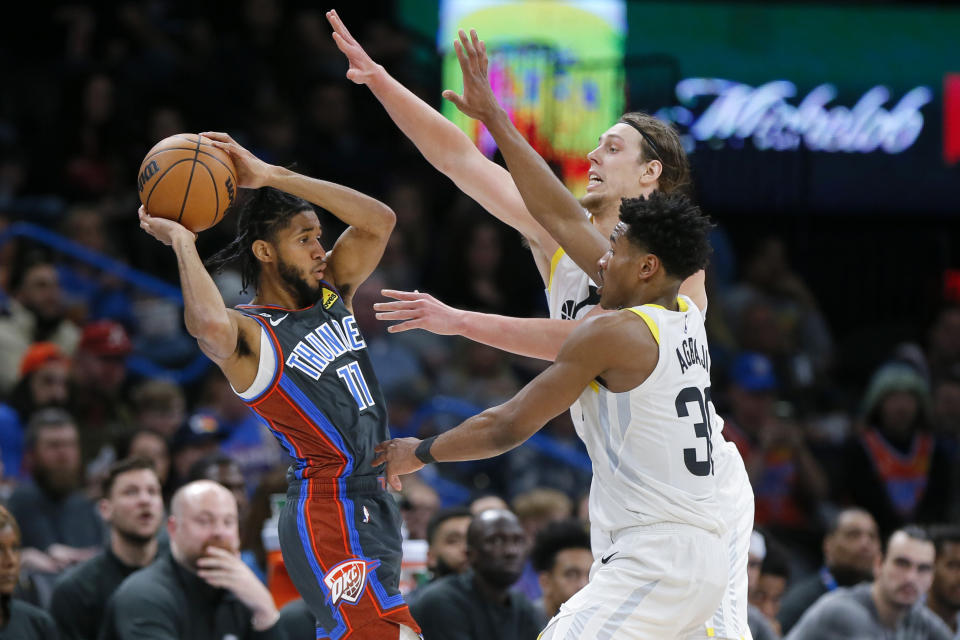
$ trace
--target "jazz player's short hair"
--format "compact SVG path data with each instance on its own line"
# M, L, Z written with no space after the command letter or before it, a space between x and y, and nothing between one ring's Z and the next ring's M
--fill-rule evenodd
M667 193L655 191L648 196L622 199L620 209L620 219L626 226L626 237L637 246L657 256L667 273L682 280L707 267L711 250L708 234L714 225L688 197L679 192Z
M262 187L247 195L238 206L237 225L238 235L229 245L208 259L204 265L218 273L229 264L237 261L241 273L242 291L246 291L250 284L256 285L261 269L260 262L253 253L252 247L256 240L274 241L277 233L288 225L291 219L301 212L314 211L313 205L303 199L271 187Z

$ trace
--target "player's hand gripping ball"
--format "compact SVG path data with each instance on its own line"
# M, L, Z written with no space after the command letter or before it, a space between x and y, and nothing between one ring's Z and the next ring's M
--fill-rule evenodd
M213 226L221 220L236 197L237 179L234 163L228 154L210 144L210 140L196 134L187 133L174 135L158 142L146 155L138 172L138 189L141 202L149 215L174 220L194 232L200 232Z

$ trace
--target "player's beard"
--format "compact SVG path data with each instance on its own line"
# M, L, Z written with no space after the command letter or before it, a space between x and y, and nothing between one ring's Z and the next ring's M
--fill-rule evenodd
M305 308L314 304L319 296L320 288L319 282L312 285L305 279L302 276L294 266L284 261L283 257L278 255L278 272L283 282L292 290L297 302L297 308Z

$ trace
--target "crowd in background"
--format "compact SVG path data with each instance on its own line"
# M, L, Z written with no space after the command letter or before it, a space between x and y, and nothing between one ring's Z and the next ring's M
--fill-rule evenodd
M36 223L102 255L175 284L173 254L137 228L135 172L145 151L168 134L209 129L227 131L264 160L355 188L387 202L397 215L397 225L379 269L357 292L352 304L386 396L393 431L424 436L451 426L462 416L440 410L423 419L420 410L438 395L479 409L503 402L546 365L461 339L416 332L388 334L371 309L382 288L428 291L452 306L515 316L546 315L543 287L519 236L491 218L424 162L368 94L344 79L345 63L333 45L321 10L308 3L250 0L187 8L164 2L64 4L52 12L35 6L29 33L4 25L0 51L9 90L0 95L0 232L16 222ZM756 496L756 525L762 540L764 569L751 592L762 614L785 633L800 615L793 606L788 620L777 611L782 594L820 577L838 553L824 541L843 529L845 509L859 506L857 578L869 578L885 537L907 525L960 524L960 307L944 303L932 322L916 328L914 341L878 345L864 360L884 363L858 384L837 384L838 336L831 331L831 316L801 275L803 265L776 234L739 242L750 249L734 255L729 231L721 224L714 236L714 264L707 276L714 402L747 466ZM24 551L18 596L48 608L57 576L94 556L109 540L106 523L95 507L112 464L135 455L152 459L166 507L177 488L198 477L219 480L238 496L241 546L250 569L266 580L267 554L262 533L271 516L270 496L285 491L286 454L212 366L190 380L146 372L179 372L197 357L195 342L184 331L179 306L41 243L16 238L0 245L0 461L0 497L19 524ZM406 538L430 543L429 565L436 575L467 570L469 510L446 511L482 498L517 518L520 571L509 586L538 603L537 617L551 613L563 598L551 578L556 559L533 542L554 522L585 521L589 473L559 463L542 450L527 447L493 460L444 466L433 476L410 480L400 496ZM390 2L339 10L373 57L432 104L439 94L436 67L409 33L395 26ZM568 415L561 415L544 430L564 451L583 454ZM198 239L202 256L228 243L235 231L229 218ZM237 273L228 270L215 276L228 305L246 302ZM450 553L439 554L442 524L459 519ZM578 585L587 556L572 558L570 585ZM343 225L325 215L325 242L331 242ZM449 481L466 491L455 501L444 488ZM937 551L960 544L948 536L937 541ZM474 550L481 549L484 531L478 524ZM512 526L504 514L495 526Z

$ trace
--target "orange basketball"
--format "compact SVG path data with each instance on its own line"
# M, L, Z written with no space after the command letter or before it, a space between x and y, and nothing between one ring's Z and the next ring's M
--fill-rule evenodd
M210 139L194 134L177 134L160 141L146 155L138 172L138 187L140 199L149 215L174 220L195 232L203 231L218 223L235 199L237 186L236 171L230 155L210 144Z

